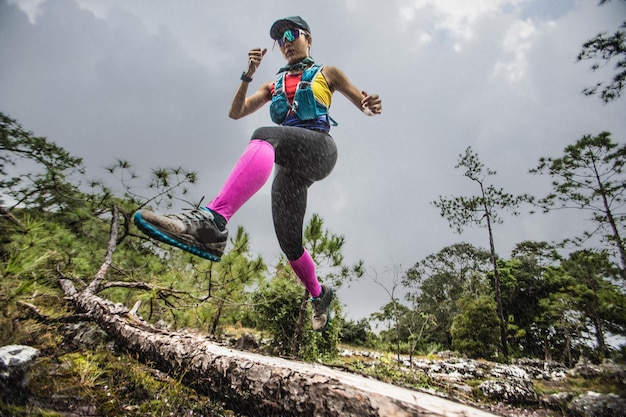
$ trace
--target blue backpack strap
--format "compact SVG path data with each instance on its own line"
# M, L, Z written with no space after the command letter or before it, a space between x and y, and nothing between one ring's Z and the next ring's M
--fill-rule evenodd
M277 78L277 79L274 84L274 91L273 95L277 95L282 93L283 92L283 88L284 80L285 73L281 73Z
M311 85L312 82L324 66L317 64L315 64L310 67L304 71L300 82L297 88L299 90L301 89L312 88ZM339 124L327 113L326 115L328 122L331 126L336 126Z
M322 66L320 65L315 64L305 70L303 74L300 82L308 82L310 83L315 77L320 70L321 70Z
M288 102L284 88L284 78L285 74L283 73L278 76L274 84L274 91L272 97L270 108L270 114L272 121L278 124L282 124L290 110L292 109L292 105Z

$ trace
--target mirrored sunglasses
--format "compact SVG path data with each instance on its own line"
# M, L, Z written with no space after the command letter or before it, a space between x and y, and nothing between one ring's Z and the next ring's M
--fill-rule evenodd
M283 47L286 42L293 42L301 36L299 35L306 35L306 32L302 30L298 29L289 29L284 32L281 38L277 40L279 47Z

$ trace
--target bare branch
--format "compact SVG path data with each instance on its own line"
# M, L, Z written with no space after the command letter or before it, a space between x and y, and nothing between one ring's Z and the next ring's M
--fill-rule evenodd
M119 216L119 210L116 204L113 204L109 241L107 245L107 250L104 261L99 270L96 274L93 280L87 288L86 291L90 294L95 294L101 286L101 282L105 277L110 266L111 266L113 254L115 251L118 232Z
M111 288L127 288L143 290L150 291L157 290L162 291L162 289L159 289L147 283L143 282L131 282L115 281L113 282L107 282L99 286L99 291Z
M56 317L52 317L45 314L40 311L38 307L30 303L18 301L17 306L26 313L25 318L29 319L33 319L39 322L52 323L74 323L82 321L92 321L92 316L85 314L75 314L67 316Z
M4 217L16 225L24 229L25 229L25 226L9 211L5 208L1 206L0 207L0 217Z

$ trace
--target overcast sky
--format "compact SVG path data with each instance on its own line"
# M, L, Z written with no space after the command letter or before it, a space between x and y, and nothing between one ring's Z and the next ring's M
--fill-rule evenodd
M349 318L366 317L390 300L373 278L390 288L392 281L417 262L453 243L465 241L487 249L487 231L475 228L458 236L431 203L441 196L475 195L479 190L454 167L461 153L470 145L487 168L497 171L491 182L509 193L541 195L549 190L549 178L528 174L542 156L560 156L565 148L585 135L609 131L618 144L626 141L626 97L607 105L597 98L582 96L581 90L611 76L612 72L592 73L589 62L575 62L583 42L601 32L614 32L626 17L626 1L614 0L600 8L597 0L353 0L279 1L240 0L227 2L202 0L0 0L0 111L18 120L23 127L55 142L83 160L91 177L105 178L104 167L120 158L132 161L143 176L153 167L180 166L198 172L200 185L193 190L193 199L209 201L217 192L256 127L271 124L268 107L238 122L226 117L250 48L263 47L270 49L254 77L251 90L272 79L283 60L277 47L273 49L268 29L277 18L300 14L310 25L313 38L312 55L318 63L340 66L360 89L382 95L383 115L368 118L337 94L330 113L340 124L331 131L339 147L339 161L330 177L310 188L308 215L319 212L331 232L346 236L345 258L349 264L363 259L369 268L366 278L339 292ZM580 233L586 226L579 216L563 214L504 216L504 224L495 226L495 245L500 257L508 258L515 244L524 240L551 241ZM280 254L272 226L268 184L231 219L230 230L242 224L251 235L252 246L271 266Z

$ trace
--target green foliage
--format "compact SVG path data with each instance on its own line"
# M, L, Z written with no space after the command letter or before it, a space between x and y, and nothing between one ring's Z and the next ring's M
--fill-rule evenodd
M353 279L363 276L363 262L361 261L352 266L345 265L342 250L345 240L343 236L334 234L324 228L324 221L318 214L314 213L304 229L304 244L315 264L317 277L319 281L336 289ZM305 290L296 302L297 310L297 317L294 323L288 321L282 325L287 328L294 324L293 331L288 332L291 339L290 355L310 360L319 359L319 357L332 357L336 356L340 335L340 320L332 320L329 326L323 334L315 334L310 332L310 316L308 299L309 295ZM289 275L294 276L290 268L286 268L281 260L277 268L277 275L290 280L296 279L287 277ZM335 296L332 307L336 317L340 317L340 305ZM286 348L284 335L277 335L282 349Z
M462 196L450 198L441 197L432 204L440 210L441 216L447 219L450 225L460 234L469 225L488 227L492 224L502 223L499 211L503 209L509 211L515 215L519 214L517 209L524 202L530 201L531 197L527 195L514 196L485 183L487 178L497 173L487 168L479 161L478 156L469 146L463 155L461 155L458 164L454 167L465 169L464 176L475 182L479 185L480 192L477 196L468 197Z
M585 135L574 144L566 147L562 156L557 158L545 157L540 158L538 166L529 172L536 174L547 174L552 178L553 191L536 203L546 211L565 209L578 209L591 213L591 219L597 227L591 232L584 232L582 236L573 242L580 245L592 236L598 235L604 243L615 250L619 257L624 279L626 279L626 250L623 236L626 225L626 213L624 209L626 202L624 195L626 191L626 145L618 145L612 141L610 133L603 132L596 136Z
M386 329L381 331L380 334L381 341L386 344L386 348L390 350L395 350L398 355L400 354L400 346L405 338L403 334L401 334L400 323L401 319L405 317L409 312L409 308L402 304L392 296L391 301L383 306L380 312L372 313L370 317L375 320L385 324Z
M590 96L598 93L600 97L606 104L620 97L626 81L626 20L615 33L611 35L605 33L601 33L590 39L583 44L582 50L577 57L578 61L585 60L589 60L593 61L591 68L594 71L607 66L612 59L616 61L614 65L615 73L612 79L608 83L600 82L594 86L583 89L583 94ZM601 6L611 0L601 0L600 4Z
M370 322L366 318L356 321L350 320L342 322L340 341L343 343L359 347L370 347L374 345L377 338L377 336L372 332Z
M570 254L569 258L562 263L562 268L568 275L572 277L573 283L570 294L575 297L576 305L576 310L582 314L580 325L584 327L586 331L595 335L596 347L601 358L606 358L608 354L608 348L606 344L606 334L609 330L614 334L622 336L626 335L626 314L625 305L626 297L617 286L611 284L611 280L617 275L617 271L611 262L606 252L596 252L588 250L582 250Z
M544 381L538 380L533 382L534 390L540 395L546 395L566 392L570 392L576 395L581 395L589 392L593 392L605 394L613 394L617 393L623 396L626 388L624 381L620 381L619 378L611 377L606 375L602 375L594 378L587 378L568 376L560 381Z
M58 254L53 250L55 239L50 233L54 228L41 222L25 217L21 222L21 227L16 229L0 221L0 226L6 226L8 232L12 229L13 233L7 234L0 244L0 309L2 316L10 318L20 314L20 310L27 304L35 303L44 306L59 307L58 300L61 294L54 284L56 280L53 274L52 269L59 260ZM14 328L13 323L9 326L0 326L0 340L10 340L9 335ZM53 310L53 314L59 314Z
M175 201L183 199L189 192L188 185L197 183L197 174L192 171L188 171L181 167L161 167L152 169L151 174L145 184L129 161L119 159L114 163L106 167L107 172L117 180L122 192L121 199L133 205L132 211L146 206L156 209L170 211ZM151 197L145 197L140 194L147 190L151 193ZM198 206L200 202L195 203L187 202L191 206ZM105 187L108 193L114 192L111 188ZM101 185L97 181L94 185Z
M466 294L484 294L490 292L486 285L485 274L489 267L489 253L466 243L459 243L445 248L435 254L431 254L408 270L402 282L408 290L406 297L416 312L430 318L431 323L424 331L425 340L439 344L447 349L451 349L451 340L450 329L453 319L460 312L458 301Z
M388 321L388 326L386 330L381 330L379 336L370 343L370 347L375 348L381 348L387 351L391 351L395 352L397 356L404 354L412 357L417 351L429 352L437 346L437 350L441 347L433 342L432 339L425 337L430 328L436 324L433 316L418 310L412 310L405 306L399 304L393 308L393 302L383 306L383 313L372 313L371 318L378 321Z
M219 263L214 263L206 261L198 261L197 257L185 254L183 262L194 266L185 271L184 276L176 278L175 283L167 284L177 288L182 293L188 293L192 295L187 303L180 303L179 308L177 327L193 327L202 329L213 335L218 333L221 323L233 324L238 321L247 303L247 289L256 287L263 278L266 267L261 257L252 257L250 251L249 234L240 226L230 241L232 246Z
M465 297L458 301L461 313L455 316L450 329L452 340L452 347L459 352L467 355L472 358L481 358L490 359L494 358L497 352L499 338L497 333L493 330L498 327L499 322L496 310L496 304L492 297L483 295L477 298L471 297Z
M547 294L556 289L551 284L545 277L546 268L553 265L556 256L552 246L544 242L521 242L513 251L513 258L509 260L499 260L498 265L502 287L503 307L509 317L507 334L511 349L515 356L528 357L544 357L545 342L541 333L536 330L536 319L542 312L539 302Z
M460 155L459 161L455 168L461 168L465 170L464 175L478 185L480 190L480 194L470 197L461 196L452 198L440 197L438 201L432 203L440 210L441 216L447 219L451 227L455 228L460 234L466 226L473 224L487 229L491 261L493 269L493 275L494 293L497 305L498 316L500 321L501 344L504 357L508 356L505 315L502 304L501 287L497 264L497 257L492 228L494 224L503 223L500 214L501 210L508 211L514 215L519 215L518 208L523 202L530 202L534 199L526 194L516 196L509 194L486 183L486 178L497 173L487 168L480 161L477 154L468 146L464 155Z
M305 227L303 239L304 245L309 251L316 265L318 277L323 281L334 288L339 288L354 279L362 277L364 273L364 262L360 261L351 266L345 265L342 250L345 243L345 237L341 235L337 235L324 228L324 220L315 212Z
M553 353L559 353L557 359L565 362L567 366L572 366L572 336L578 332L580 321L580 314L575 310L577 289L570 277L560 269L554 268L547 271L546 278L553 285L557 286L559 289L550 293L545 297L540 300L541 314L537 319L538 330L543 336L548 345L552 348L553 352L546 352L546 356L551 358Z
M21 406L12 405L4 404L0 401L0 415L4 416L19 417L63 417L63 414L43 409L41 407Z
M580 353L598 360L609 357L619 359L619 353L608 348L606 341L609 335L623 337L625 329L624 322L625 293L616 282L620 281L615 266L610 260L607 252L585 251L572 252L567 260L560 257L553 246L544 242L520 242L513 251L513 259L498 261L501 284L503 307L506 312L506 336L514 356L552 358L571 364ZM493 297L487 280L493 278L489 272L489 254L466 244L457 244L427 257L408 270L403 280L411 308L402 312L396 329L381 332L381 338L387 342L386 349L399 349L404 353L411 353L411 344L415 342L415 350L424 350L433 342L443 349L454 349L489 358L490 351L479 346L483 338L471 339L479 330L464 333L459 331L482 318L474 313L475 303L470 301ZM389 303L371 317L379 320L390 319ZM452 335L453 326L456 332Z
M291 350L291 342L295 332L302 296L302 288L290 271L284 269L277 271L276 277L261 284L257 291L252 294L254 324L258 329L268 332L271 338L271 349L277 353L284 354L289 354Z
M303 290L302 286L291 269L280 263L275 277L268 281L263 282L257 290L252 295L254 323L257 328L269 334L271 341L269 347L274 354L281 355L296 355L301 359L311 361L324 358L328 359L336 357L341 327L341 319L331 320L326 332L320 333L313 331L309 317L312 315L307 295L303 297ZM292 352L292 342L297 330L301 306L304 302L307 319L303 324L297 352ZM339 318L341 313L340 306L336 298L331 305L331 312L332 316Z
M54 209L60 211L66 210L74 205L73 198L77 191L76 187L69 182L68 178L73 174L82 172L81 159L73 157L62 148L43 137L34 136L31 132L24 130L18 122L3 113L0 113L0 185L0 191L16 200L16 206L21 204L42 209Z

